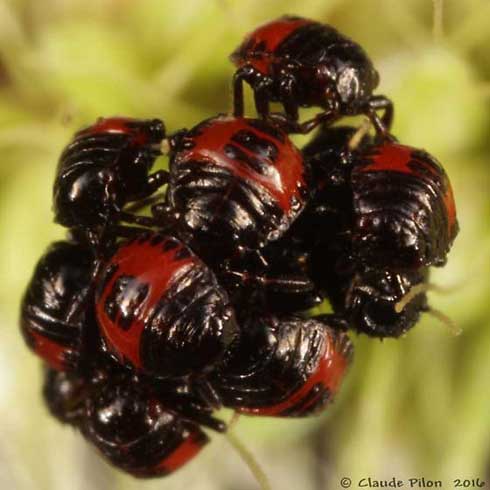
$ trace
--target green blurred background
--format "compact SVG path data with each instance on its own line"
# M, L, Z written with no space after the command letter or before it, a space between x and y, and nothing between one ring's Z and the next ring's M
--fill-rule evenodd
M0 489L212 489L251 490L258 486L225 437L217 436L204 452L184 469L164 480L138 481L119 473L101 461L81 436L51 420L40 402L40 365L22 343L17 324L19 300L36 261L49 242L64 235L62 230L51 223L51 188L58 153L76 129L103 114L163 118L170 130L193 125L204 118L230 109L230 79L233 68L226 58L242 37L257 24L289 12L328 22L361 43L371 55L382 76L381 91L394 99L396 110L395 133L402 142L429 150L445 165L454 187L461 230L446 267L433 273L433 282L453 289L448 295L430 295L431 304L449 315L464 331L457 337L429 315L403 339L380 342L356 336L356 358L339 398L323 416L307 420L240 419L235 431L262 465L274 489L335 489L344 475L352 478L356 489L359 477L440 479L448 489L456 478L482 478L490 487L490 218L489 128L490 124L490 2L486 0L454 0L434 3L429 0L273 0L186 0L181 2L160 0L0 0Z

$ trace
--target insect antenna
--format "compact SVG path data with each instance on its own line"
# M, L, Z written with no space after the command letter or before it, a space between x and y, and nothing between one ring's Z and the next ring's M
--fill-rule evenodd
M401 313L406 306L417 296L428 291L434 291L443 294L447 294L452 291L453 288L446 288L430 283L414 285L402 298L401 300L396 303L394 308L397 313ZM442 323L448 327L448 328L454 336L459 336L462 332L461 328L448 316L441 311L427 306L426 312L437 319Z
M230 444L238 454L242 461L246 464L253 475L259 486L260 490L271 490L271 486L268 478L264 471L254 456L233 431L233 430L237 423L239 418L239 414L235 412L228 425L228 430L226 434L226 438Z

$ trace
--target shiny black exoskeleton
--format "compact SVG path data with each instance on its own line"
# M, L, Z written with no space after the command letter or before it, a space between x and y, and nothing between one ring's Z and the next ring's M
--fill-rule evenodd
M225 432L226 424L213 416L216 409L229 408L239 413L262 416L297 417L318 413L336 396L352 358L352 346L346 331L350 329L375 337L398 337L412 328L427 307L428 266L443 265L459 227L450 183L442 167L428 153L399 144L389 132L393 116L392 101L375 93L379 77L364 49L330 26L298 17L285 16L256 29L230 57L238 67L234 77L234 114L221 114L167 137L162 121L114 117L101 120L77 133L61 154L53 191L55 220L69 230L69 241L54 243L39 262L22 304L22 331L29 346L45 361L43 396L48 410L56 419L81 431L110 463L136 477L166 476L190 461L209 441L202 428ZM330 127L342 116L367 115L376 130L374 137L365 134L370 128ZM307 132L323 122L322 129L301 153L289 137L289 133ZM258 118L244 118L244 83L253 89ZM330 299L334 314L312 316L310 308ZM320 107L322 112L309 121L299 122L300 107ZM169 170L155 172L154 165L161 152L169 154ZM283 104L283 114L270 113L271 102ZM166 183L165 193L155 192Z
M90 286L74 298L71 307L73 319L77 317L84 308L91 295L104 257L111 249L119 235L132 236L141 230L120 225L125 222L148 225L148 220L143 217L128 213L123 210L126 204L135 201L140 201L154 193L158 188L167 182L167 172L161 171L149 174L156 159L161 153L161 144L165 136L165 127L160 119L142 120L120 117L111 118L101 118L94 124L77 132L72 140L62 152L55 177L53 192L53 208L56 222L70 229L71 236L78 241L91 247L95 255L91 272Z
M152 207L157 227L170 229L192 247L204 261L210 265L223 282L233 282L263 290L297 294L310 293L311 286L308 280L292 272L288 277L281 273L276 254L272 253L271 266L256 267L257 263L266 264L259 251L267 247L281 249L271 245L280 239L302 211L309 197L308 174L301 155L285 132L266 121L226 115L219 115L200 123L189 131L183 130L170 138L170 167L169 184L166 201Z
M292 316L280 318L273 316L264 316L258 318L250 317L243 327L243 333L239 342L229 352L228 356L220 370L214 375L213 384L224 405L242 413L254 415L290 417L305 416L319 411L331 401L339 388L351 359L352 346L347 336L343 331L344 322L333 316L326 316L308 319Z
M227 294L218 283L214 274L184 243L171 236L148 233L122 244L103 268L96 297L96 316L108 349L120 362L149 375L165 378L202 375L216 364L237 335L239 330Z
M225 261L223 265L215 264L220 282L227 291L239 317L239 321L245 321L249 316L252 309L257 315L274 313L280 315L290 314L305 311L318 305L322 300L318 290L310 277L309 265L310 261L310 252L302 239L288 232L284 237L265 246L260 252L259 256L245 258L240 256L235 260Z
M112 464L137 477L155 477L168 475L190 461L208 443L208 438L198 425L181 417L153 394L139 385L137 381L123 374L94 383L85 402L85 414L80 426L82 433Z
M355 127L341 126L331 128L323 127L312 141L303 148L302 152L311 169L314 184L312 190L312 197L303 213L290 230L290 234L300 241L303 248L309 251L307 267L307 273L317 287L330 295L336 292L338 274L343 275L343 269L347 268L346 278L352 273L351 269L356 263L352 253L352 229L354 225L352 194L350 179L353 162L357 153L371 143L372 139L367 135L361 136L355 149L348 146L358 131ZM332 289L328 287L332 277L334 278Z
M76 230L78 236L87 237L89 243L96 245L102 232L112 225L116 225L118 220L131 221L134 216L123 214L123 206L129 202L141 199L150 195L166 182L167 173L160 171L148 175L156 159L161 153L160 145L165 135L165 128L163 122L157 119L151 120L141 120L118 117L100 119L94 124L76 133L73 139L64 150L60 158L54 184L53 194L55 221L66 227Z
M314 199L304 215L314 219L313 214L321 211L327 218L319 218L337 229L344 237L354 258L365 266L398 271L414 270L432 265L440 266L445 263L447 254L458 232L455 203L450 182L441 164L424 151L390 141L374 141L365 136L354 150L349 147L355 132L354 128L324 128L315 139L303 149L305 158L317 174Z
M419 270L400 273L372 270L360 271L353 277L345 294L344 304L338 310L344 309L345 316L353 327L359 331L368 335L378 337L398 337L417 324L421 313L428 310L427 298L425 292L418 294L409 302L401 308L401 302L413 288L425 284L428 278L428 269L424 268Z
M187 242L202 255L219 255L224 258L234 254L240 248L255 250L281 237L301 212L309 195L306 172L302 156L285 132L266 121L222 114L204 121L188 131L182 131L171 139L169 184L166 204L154 206L153 211L161 227L176 222Z
M349 324L350 328L373 337L399 337L416 325L422 312L429 310L426 294L423 289L405 304L403 300L413 287L422 288L428 281L428 268L422 268L412 271L397 272L387 268L381 269L367 267L356 261L350 253L350 243L332 229L331 235L326 229L326 235L330 237L330 241L317 241L311 252L310 263L311 276L316 288L328 298L336 314L340 315Z
M405 304L404 301L408 293L414 288L423 287L428 281L428 269L424 268L414 271L396 272L386 269L380 270L362 267L341 254L329 256L323 263L320 251L313 261L313 267L322 272L316 276L318 286L325 292L331 303L335 312L343 317L352 329L373 337L399 337L416 325L422 313L429 310L426 293L422 290Z
M349 126L327 127L323 125L317 135L306 145L302 148L302 152L312 174L312 196L302 216L294 225L294 232L311 246L317 242L329 243L337 235L341 235L348 243L354 222L354 207L351 183L351 175L354 163L358 154L373 143L373 138L368 134L359 133L357 128ZM350 145L357 139L355 149Z
M121 369L107 370L96 363L82 373L59 372L51 369L46 370L43 392L45 403L52 414L63 423L68 423L81 430L89 442L94 445L111 464L137 477L155 477L168 475L188 462L208 443L208 438L200 427L200 423L221 432L225 429L225 424L211 416L211 409L201 402L185 384L164 386L158 383L145 381Z
M50 368L46 368L44 372L43 397L45 404L52 416L60 421L77 427L83 418L85 411L85 401L89 388L89 384L83 375L79 373L71 371L60 371Z
M21 307L21 331L28 346L52 367L58 370L76 370L84 361L84 355L91 338L95 335L96 327L93 312L90 308L86 308L73 318L73 308L78 297L85 294L90 284L94 255L88 247L73 242L61 241L52 244L38 262L24 296Z
M310 265L312 278L317 287L325 293L331 302L335 312L343 316L355 330L375 337L398 337L415 325L421 313L428 310L426 294L422 291L406 304L400 303L413 287L419 287L427 282L428 271L426 267L396 271L391 260L391 247L396 248L396 240L385 242L386 250L371 262L363 260L359 253L359 222L356 211L360 206L358 188L360 163L364 155L376 146L369 136L359 137L356 149L350 147L357 130L351 127L339 127L322 130L316 138L305 147L303 151L315 174L316 189L314 197L297 224L302 231L311 230L310 234L300 233L311 248ZM404 203L409 209L410 195L400 188L399 192L389 194L390 200L380 200L385 210L389 210L389 202L396 204L406 195ZM399 178L395 160L386 169L385 180L390 184L389 171L394 174L393 181ZM412 196L412 205L416 206L421 201L416 196ZM386 219L396 220L396 216L388 215Z
M383 96L374 96L373 92L379 83L379 76L367 54L359 45L330 26L300 17L285 16L261 26L247 36L243 42L231 55L231 59L238 69L234 77L234 111L236 115L243 115L243 81L249 83L254 91L257 111L263 117L269 116L269 102L282 102L292 131L307 132L323 121L330 123L342 116L348 115L367 114L372 120L380 133L386 133L392 123L393 107L391 101ZM302 124L298 124L298 107L319 106L326 111L315 118ZM385 111L381 120L375 112L380 109Z
M352 240L354 254L365 264L370 266L387 267L397 270L413 270L432 265L441 266L446 263L448 253L459 230L453 193L448 177L440 163L425 151L388 141L380 144L375 144L359 154L353 166L350 182L353 197L354 217Z

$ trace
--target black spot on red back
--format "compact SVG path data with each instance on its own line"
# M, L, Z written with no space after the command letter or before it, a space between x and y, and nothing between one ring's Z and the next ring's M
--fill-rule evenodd
M267 49L267 46L265 41L261 41L257 43L256 43L255 39L251 39L251 41L247 47L247 51L249 50L253 50L254 54L259 55L266 53Z
M226 144L224 148L225 154L227 157L233 160L244 164L251 168L256 172L262 175L266 173L269 166L268 164L255 157L251 154L248 154L239 147L235 145L230 144Z
M167 238L164 242L162 246L163 253L164 252L168 252L178 247L180 244L178 241L172 238Z
M159 245L164 242L165 238L164 236L160 235L157 234L150 239L150 245L155 246Z
M134 319L138 312L141 305L146 299L150 289L148 284L136 282L131 285L131 290L128 292L125 303L124 308L121 308L121 313L118 322L118 326L123 330L128 330L131 326Z
M191 257L191 253L189 249L187 247L183 246L181 249L176 252L175 257L176 260L180 260Z
M258 156L260 158L265 158L272 161L276 161L278 154L278 147L269 139L261 138L254 131L241 130L233 135L232 140L248 150L253 154Z
M109 318L123 330L128 330L131 326L133 320L138 307L147 297L150 287L146 284L138 282L138 279L132 276L123 275L116 279L111 290L106 299L104 306L105 312Z
M260 119L247 119L247 124L253 128L271 137L276 140L280 143L285 143L286 139L286 134L274 126Z

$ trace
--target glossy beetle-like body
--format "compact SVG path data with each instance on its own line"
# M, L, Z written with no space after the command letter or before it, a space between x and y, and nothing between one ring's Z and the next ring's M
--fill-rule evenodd
M243 115L243 94L242 81L249 83L254 91L257 111L261 116L269 116L269 102L281 102L290 121L298 121L298 107L318 106L326 110L322 116L296 127L295 131L307 132L323 120L330 122L344 115L369 114L383 133L390 126L392 117L392 103L383 96L372 96L378 84L379 76L367 54L359 45L330 26L300 17L284 16L259 27L247 36L243 42L231 55L231 60L237 67L234 82L234 109L236 115ZM384 124L375 114L376 109L385 109Z
M165 135L165 128L163 122L157 119L151 120L142 120L119 117L101 118L94 124L76 133L73 139L65 148L60 158L56 175L53 192L55 221L68 228L92 229L113 224L126 203L148 196L166 181L166 173L159 172L149 175L149 171L160 154L160 144Z
M405 333L417 323L421 313L428 310L427 298L425 292L416 295L401 311L397 311L397 306L414 287L427 283L428 273L427 267L419 270L400 273L396 273L385 270L381 271L372 270L362 271L353 277L346 292L343 307L345 316L353 327L357 330L368 335L376 337L398 337Z
M364 165L372 151L378 147L368 135L360 138L355 149L349 148L349 144L356 135L356 128L350 127L325 128L302 150L312 169L316 183L310 204L298 221L297 226L301 227L301 234L311 248L310 259L310 273L314 283L329 299L336 313L343 316L353 329L371 336L380 337L397 337L405 333L417 323L421 313L428 310L427 299L424 290L416 295L398 312L397 305L413 287L421 287L427 282L428 270L424 265L413 267L412 261L400 254L396 255L400 241L396 233L391 235L382 231L375 236L385 237L384 248L378 250L378 255L370 260L360 253L363 249L362 232L369 233L371 229L358 217L361 209L367 220L377 210L378 221L397 227L399 235L403 236L403 229L416 230L423 240L423 232L408 222L410 217L409 210L437 201L437 195L426 182L435 174L429 172L409 175L400 171L407 162L404 158L385 160L384 173L379 175L380 182L376 194L370 194L369 173L363 174ZM454 219L451 205L447 210L439 206L434 206L426 212L433 212L432 222ZM415 181L426 194L410 193ZM398 184L397 192L390 192L390 185ZM372 196L371 207L367 206L365 198ZM386 143L397 152L398 144ZM392 208L401 210L398 216L391 212ZM439 231L435 227L430 233L435 236ZM365 191L364 198L358 191L359 187ZM375 207L375 196L378 200L378 208ZM376 226L371 231L376 234ZM304 230L312 230L308 235Z
M447 175L440 163L424 151L390 141L374 143L366 137L355 151L348 150L349 141L354 132L354 128L326 129L304 149L305 157L315 172L324 172L325 179L317 179L311 206L303 215L311 220L311 212L323 207L330 224L339 219L336 229L349 237L352 255L367 267L400 271L414 270L432 265L440 266L445 264L447 255L458 231L455 203L451 186ZM346 139L342 146L342 138Z
M119 361L147 374L164 377L179 377L203 372L213 367L237 334L238 329L227 294L219 285L212 271L185 245L174 237L155 234L144 234L139 237L124 243L106 264L101 276L96 297L96 315L108 349Z
M404 334L417 324L422 313L429 310L426 293L423 289L428 280L428 267L412 271L395 272L388 269L375 269L362 266L354 261L344 253L343 246L329 248L330 255L325 256L325 246L313 252L312 267L316 272L314 278L315 283L327 296L336 314L341 315L352 329L373 337L398 337ZM422 290L401 307L402 302L412 288L422 288Z
M291 314L308 310L318 305L322 300L314 283L310 278L309 263L309 251L303 242L288 232L283 237L266 245L260 252L261 261L257 260L247 260L241 257L222 266L214 265L220 282L227 291L233 304L240 323L248 319L252 310L256 316L272 314L277 315Z
M386 142L371 147L360 155L352 170L351 181L354 208L353 243L354 254L367 264L402 270L407 269L412 270L431 265L440 266L446 264L446 256L458 232L455 203L450 182L442 166L434 158L424 151L392 142Z
M43 393L44 401L51 414L63 423L67 423L82 431L88 441L95 446L111 464L137 477L156 477L168 475L190 461L208 443L208 438L200 428L201 424L222 433L226 427L224 423L212 417L212 409L203 402L188 383L145 379L128 371L107 359L99 358L82 372L63 372L50 369L45 370Z
M355 149L350 147L350 143L356 136L358 129L350 126L339 126L330 128L323 126L316 136L306 145L301 149L312 175L311 198L304 212L294 225L297 229L295 233L311 246L319 241L329 245L339 233L344 236L350 233L354 224L354 206L351 185L351 176L353 165L360 151L364 151L373 141L370 135L361 136Z
M238 412L253 415L291 417L308 415L320 411L332 400L339 388L351 359L352 346L346 334L339 329L337 319L332 316L304 319L297 317L276 318L271 316L252 319L244 326L241 341L230 353L223 366L216 375L215 386L224 406L232 408Z
M72 242L60 241L52 244L38 262L24 296L21 307L21 331L28 346L55 370L74 370L82 363L87 342L96 329L94 316L91 311L86 310L73 321L68 320L73 302L79 295L89 287L94 256L87 247Z
M85 402L85 414L80 426L87 440L96 446L99 450L112 464L137 477L156 477L168 475L187 463L196 456L208 441L207 437L198 425L184 419L149 392L141 387L136 380L125 374L120 374L94 384Z
M52 416L61 422L77 426L84 417L85 409L85 400L88 393L89 384L85 376L77 372L59 371L50 368L46 368L44 374L43 397L45 404Z
M265 121L221 115L202 122L182 136L171 153L168 202L172 210L178 213L183 224L192 234L197 247L203 243L234 251L240 246L254 249L259 248L269 241L279 238L303 209L308 192L303 157L284 132Z

